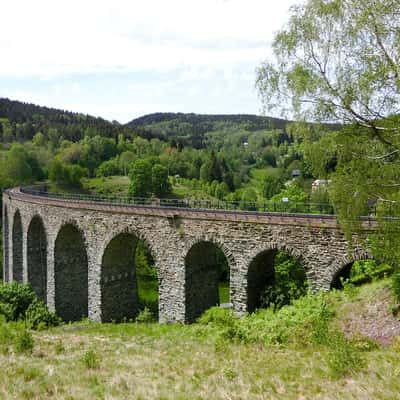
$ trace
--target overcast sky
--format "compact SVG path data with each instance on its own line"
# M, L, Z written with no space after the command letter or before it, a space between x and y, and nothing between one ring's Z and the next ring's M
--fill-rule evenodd
M287 20L289 7L301 0L65 0L14 0L2 2L0 30L0 96L90 114L123 123L142 115L153 112L238 113L260 114L261 105L254 87L256 67L269 55L272 36Z

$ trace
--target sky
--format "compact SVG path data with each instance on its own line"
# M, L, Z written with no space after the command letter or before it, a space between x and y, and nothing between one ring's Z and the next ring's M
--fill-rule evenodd
M287 21L289 8L301 0L62 0L13 0L2 2L0 30L0 96L22 101L89 114L125 123L137 117L154 112L187 112L217 114L261 113L261 103L255 88L256 68L271 55L271 43L274 35Z

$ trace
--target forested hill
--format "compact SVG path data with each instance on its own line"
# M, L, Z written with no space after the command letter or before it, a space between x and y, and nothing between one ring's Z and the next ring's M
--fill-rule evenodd
M32 140L35 134L41 132L48 140L54 135L73 142L77 142L87 136L92 137L98 135L104 137L117 138L119 134L123 134L125 138L132 138L138 136L148 139L158 138L163 141L175 143L181 146L188 146L198 148L203 148L207 146L206 134L210 132L219 132L228 135L233 132L242 131L253 132L263 130L280 130L284 135L288 121L281 119L251 115L210 115L175 113L156 113L143 116L124 125L88 115L31 104L0 97L0 141L4 142Z
M38 133L43 134L46 140L52 141L61 139L73 142L78 142L84 138L98 136L117 139L120 134L127 140L139 136L145 139L158 139L164 142L171 143L175 148L191 147L199 149L208 147L212 135L221 138L241 134L245 141L246 135L257 132L274 131L279 132L279 142L290 141L286 129L290 121L270 117L241 114L214 115L187 113L154 113L137 118L124 125L80 113L76 113L12 100L5 98L0 98L0 142L6 143L30 141Z
M250 132L261 130L271 130L278 129L284 132L289 121L275 118L261 116L241 114L221 114L217 115L207 114L181 113L153 113L133 120L125 125L135 130L143 137L152 138L158 138L162 140L175 141L182 144L200 148L204 146L205 135L207 132L220 131L244 130Z
M82 114L47 107L39 106L33 104L10 100L6 98L0 98L0 139L6 142L14 140L21 141L31 140L37 132L41 132L47 137L55 134L73 142L79 141L85 136L93 136L97 135L116 138L118 134L123 133L127 136L133 136L134 134L132 130L125 126L110 122L104 119Z

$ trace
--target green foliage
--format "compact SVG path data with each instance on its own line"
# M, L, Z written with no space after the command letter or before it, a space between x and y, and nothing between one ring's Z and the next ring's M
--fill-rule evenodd
M261 307L273 307L273 309L278 309L294 300L306 295L308 288L307 280L304 268L300 261L295 258L290 256L283 252L278 252L274 261L274 277L272 282L267 287L262 295Z
M129 173L129 177L131 181L129 189L129 193L131 197L147 197L151 193L152 189L152 175L151 177L152 166L150 161L146 159L142 159L134 162L131 167Z
M7 321L16 321L20 319L24 319L27 310L31 303L33 303L36 298L36 296L32 289L30 285L22 284L15 282L10 283L12 284L0 284L0 314L4 315Z
M212 307L204 312L197 320L198 323L202 325L215 325L219 327L231 327L235 325L238 320L234 315L231 310L225 309L218 307Z
M310 197L310 201L311 203L320 204L328 204L330 203L329 192L327 188L328 187L321 187L313 190L312 191Z
M27 325L32 329L42 329L52 326L56 326L60 324L60 320L54 313L50 312L42 301L38 300L30 285L22 284L13 281L11 284L0 284L0 315L3 315L6 321L13 321L24 320Z
M224 341L231 340L247 343L258 343L266 345L273 345L286 346L291 344L301 348L318 346L324 348L323 352L332 378L337 379L360 370L365 364L365 360L361 353L365 351L370 351L376 349L376 344L372 341L360 336L350 340L346 338L333 322L334 313L332 307L327 301L327 294L320 294L316 295L309 295L293 301L292 305L287 305L275 312L271 309L261 310L242 319L236 318L231 311L215 307L206 311L198 320L199 324L204 325L216 331L218 335L215 345L217 351L226 351L226 346L222 346Z
M82 361L86 368L89 369L98 369L100 365L100 359L96 352L92 350L88 350L90 351L86 351L82 357Z
M246 210L256 210L257 194L255 190L251 188L248 188L243 191L241 198L240 205L239 205L241 209Z
M62 320L54 313L49 311L45 303L35 298L32 302L27 309L25 314L26 322L30 329L40 330L60 325Z
M346 1L328 0L330 1L310 0L291 9L289 22L275 36L273 44L273 57L259 68L257 84L265 106L270 110L277 109L284 113L290 100L291 109L306 120L335 120L354 121L363 126L380 127L379 119L383 116L395 115L398 111L399 98L398 94L399 78L397 61L400 51L400 44L397 39L400 23L397 17L398 8L396 2L389 0L374 2L354 0ZM378 136L385 133L379 131Z
M81 187L81 179L87 174L87 170L77 164L69 165L62 163L60 160L56 159L50 163L49 168L49 177L50 181L58 184L69 185L73 187Z
M33 155L28 153L26 149L20 145L13 145L8 152L5 153L5 157L0 159L0 188L15 186L24 183L30 183L35 179L39 179L43 178L43 172L40 168L36 159Z
M400 272L396 272L393 276L392 281L392 286L394 294L395 295L397 300L400 301Z
M143 323L147 323L154 322L156 319L154 315L150 310L149 308L145 307L144 308L144 309L140 311L135 320L136 322Z
M268 175L264 178L262 192L264 198L270 199L275 195L277 195L281 191L283 186L281 178L269 175Z
M360 285L365 283L370 282L376 279L380 279L390 275L394 272L394 268L390 265L386 264L380 264L379 266L375 260L362 260L354 262L350 272L349 283L355 285Z
M228 339L234 339L244 343L258 343L269 345L296 343L302 346L306 346L315 342L314 338L315 334L314 328L324 320L325 328L330 322L333 315L333 311L326 301L324 293L317 295L310 295L302 297L274 312L272 308L264 309L252 314L242 319L236 319L230 310L218 308L214 308L207 310L204 315L198 319L199 323L218 328L222 334Z
M106 161L102 162L96 170L96 175L97 177L101 177L114 176L119 174L120 172L119 164L117 159L111 159Z
M342 331L336 330L330 334L329 341L330 352L328 353L327 360L331 375L335 379L339 379L349 374L357 372L365 366L365 361L356 344L350 340L346 339Z
M151 195L158 197L165 197L170 193L171 187L168 176L168 169L159 163L157 159L148 157L149 158L136 160L131 166L129 174L130 181L129 194L133 197L148 197Z
M142 310L148 308L154 316L158 317L158 276L154 261L149 250L144 241L139 240L136 246L135 257L136 274L137 280L140 306Z
M31 333L27 330L23 330L22 332L17 335L15 342L15 349L17 353L30 353L33 351L34 345L34 340Z
M171 191L171 186L169 182L168 176L168 172L167 168L162 165L157 163L153 165L151 172L151 177L152 191L155 196L161 198L167 196Z
M272 197L270 201L277 202L277 203L282 202L283 197L284 198L288 198L290 204L291 203L302 203L306 202L308 197L307 193L305 193L303 189L295 183L291 183L278 194Z

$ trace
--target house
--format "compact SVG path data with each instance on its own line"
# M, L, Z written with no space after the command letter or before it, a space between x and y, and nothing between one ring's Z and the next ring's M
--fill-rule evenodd
M328 186L331 181L332 180L318 179L312 183L312 191L313 191L319 188Z

